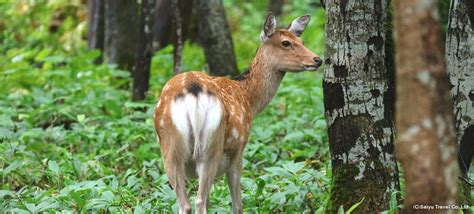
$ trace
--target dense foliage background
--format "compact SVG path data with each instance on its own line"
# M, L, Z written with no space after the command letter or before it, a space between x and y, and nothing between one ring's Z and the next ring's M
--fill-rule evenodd
M0 47L0 146L0 212L10 211L20 213L50 211L103 211L120 212L177 211L176 197L167 182L153 128L152 119L153 108L162 87L172 75L172 46L166 47L155 54L152 65L151 91L145 102L138 103L130 102L129 73L105 64L95 65L91 62L100 53L86 50L86 5L80 1L1 1L0 6L0 27L2 43ZM320 72L291 74L286 76L276 97L263 113L253 123L251 141L245 150L244 171L242 180L245 211L258 212L264 210L283 211L321 211L328 195L330 177L326 130L324 118ZM225 0L228 20L231 27L239 68L242 72L250 63L259 44L258 38L266 13L267 1L249 2L241 0ZM303 36L306 46L322 56L324 45L324 11L306 0L297 0L283 7L284 15L277 20L284 27L295 17L308 13L312 15L312 20ZM211 198L211 212L230 212L231 202L226 182L221 177L213 188ZM199 45L187 43L184 50L184 70L199 70L204 68L204 56ZM192 183L192 202L197 184Z

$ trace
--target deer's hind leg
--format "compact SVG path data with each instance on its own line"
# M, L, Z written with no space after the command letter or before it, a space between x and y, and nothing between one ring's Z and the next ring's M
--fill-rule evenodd
M207 209L209 204L209 195L213 182L214 182L223 153L223 148L225 129L222 124L214 133L214 135L208 143L210 143L205 152L203 152L197 163L197 171L199 182L198 193L195 201L196 213L207 213Z
M186 172L185 165L189 157L189 151L186 147L185 143L181 137L175 137L180 135L175 135L168 137L163 137L160 142L161 146L162 155L164 160L164 167L170 183L177 196L180 214L191 213L192 209L189 200L186 187Z
M242 158L241 153L240 155L236 155L230 164L230 165L226 174L227 178L228 185L230 190L232 202L232 206L233 212L235 214L239 214L243 213L243 208L241 196L241 182L240 184L242 169ZM238 151L241 152L243 151Z

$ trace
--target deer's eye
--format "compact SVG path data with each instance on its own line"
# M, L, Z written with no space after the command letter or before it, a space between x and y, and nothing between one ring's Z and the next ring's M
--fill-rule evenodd
M282 46L285 47L290 47L291 45L291 43L290 42L285 40L286 41L282 41Z

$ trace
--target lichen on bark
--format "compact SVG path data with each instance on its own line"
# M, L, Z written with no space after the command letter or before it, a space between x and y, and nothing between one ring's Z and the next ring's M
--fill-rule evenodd
M324 79L325 113L328 126L329 143L331 154L333 174L333 183L330 195L330 202L326 208L328 213L335 213L341 204L347 209L365 197L364 201L355 212L378 212L388 209L388 202L390 198L390 189L398 189L398 172L395 159L393 142L394 132L392 115L393 109L393 80L388 79L393 76L393 68L389 67L393 65L387 57L391 57L390 51L386 51L388 20L387 22L388 1L384 0L356 1L338 0L326 1L326 38Z
M452 0L449 15L448 27L446 41L446 66L451 87L451 94L453 98L455 123L458 149L458 162L463 178L460 183L461 197L461 203L466 204L470 204L470 191L469 186L466 181L468 180L468 173L474 153L474 77L473 73L474 69L474 35L472 19L468 16L470 13L468 1L464 0Z

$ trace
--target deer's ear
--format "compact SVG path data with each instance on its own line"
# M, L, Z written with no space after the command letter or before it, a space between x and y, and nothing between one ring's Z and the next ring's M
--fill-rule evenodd
M270 37L272 36L275 31L276 25L276 20L274 15L270 12L267 17L265 21L263 29L260 35L260 38L262 42L266 40Z
M299 37L303 32L310 20L310 15L303 15L305 16L301 16L292 21L293 22L289 25L288 30L295 35Z

